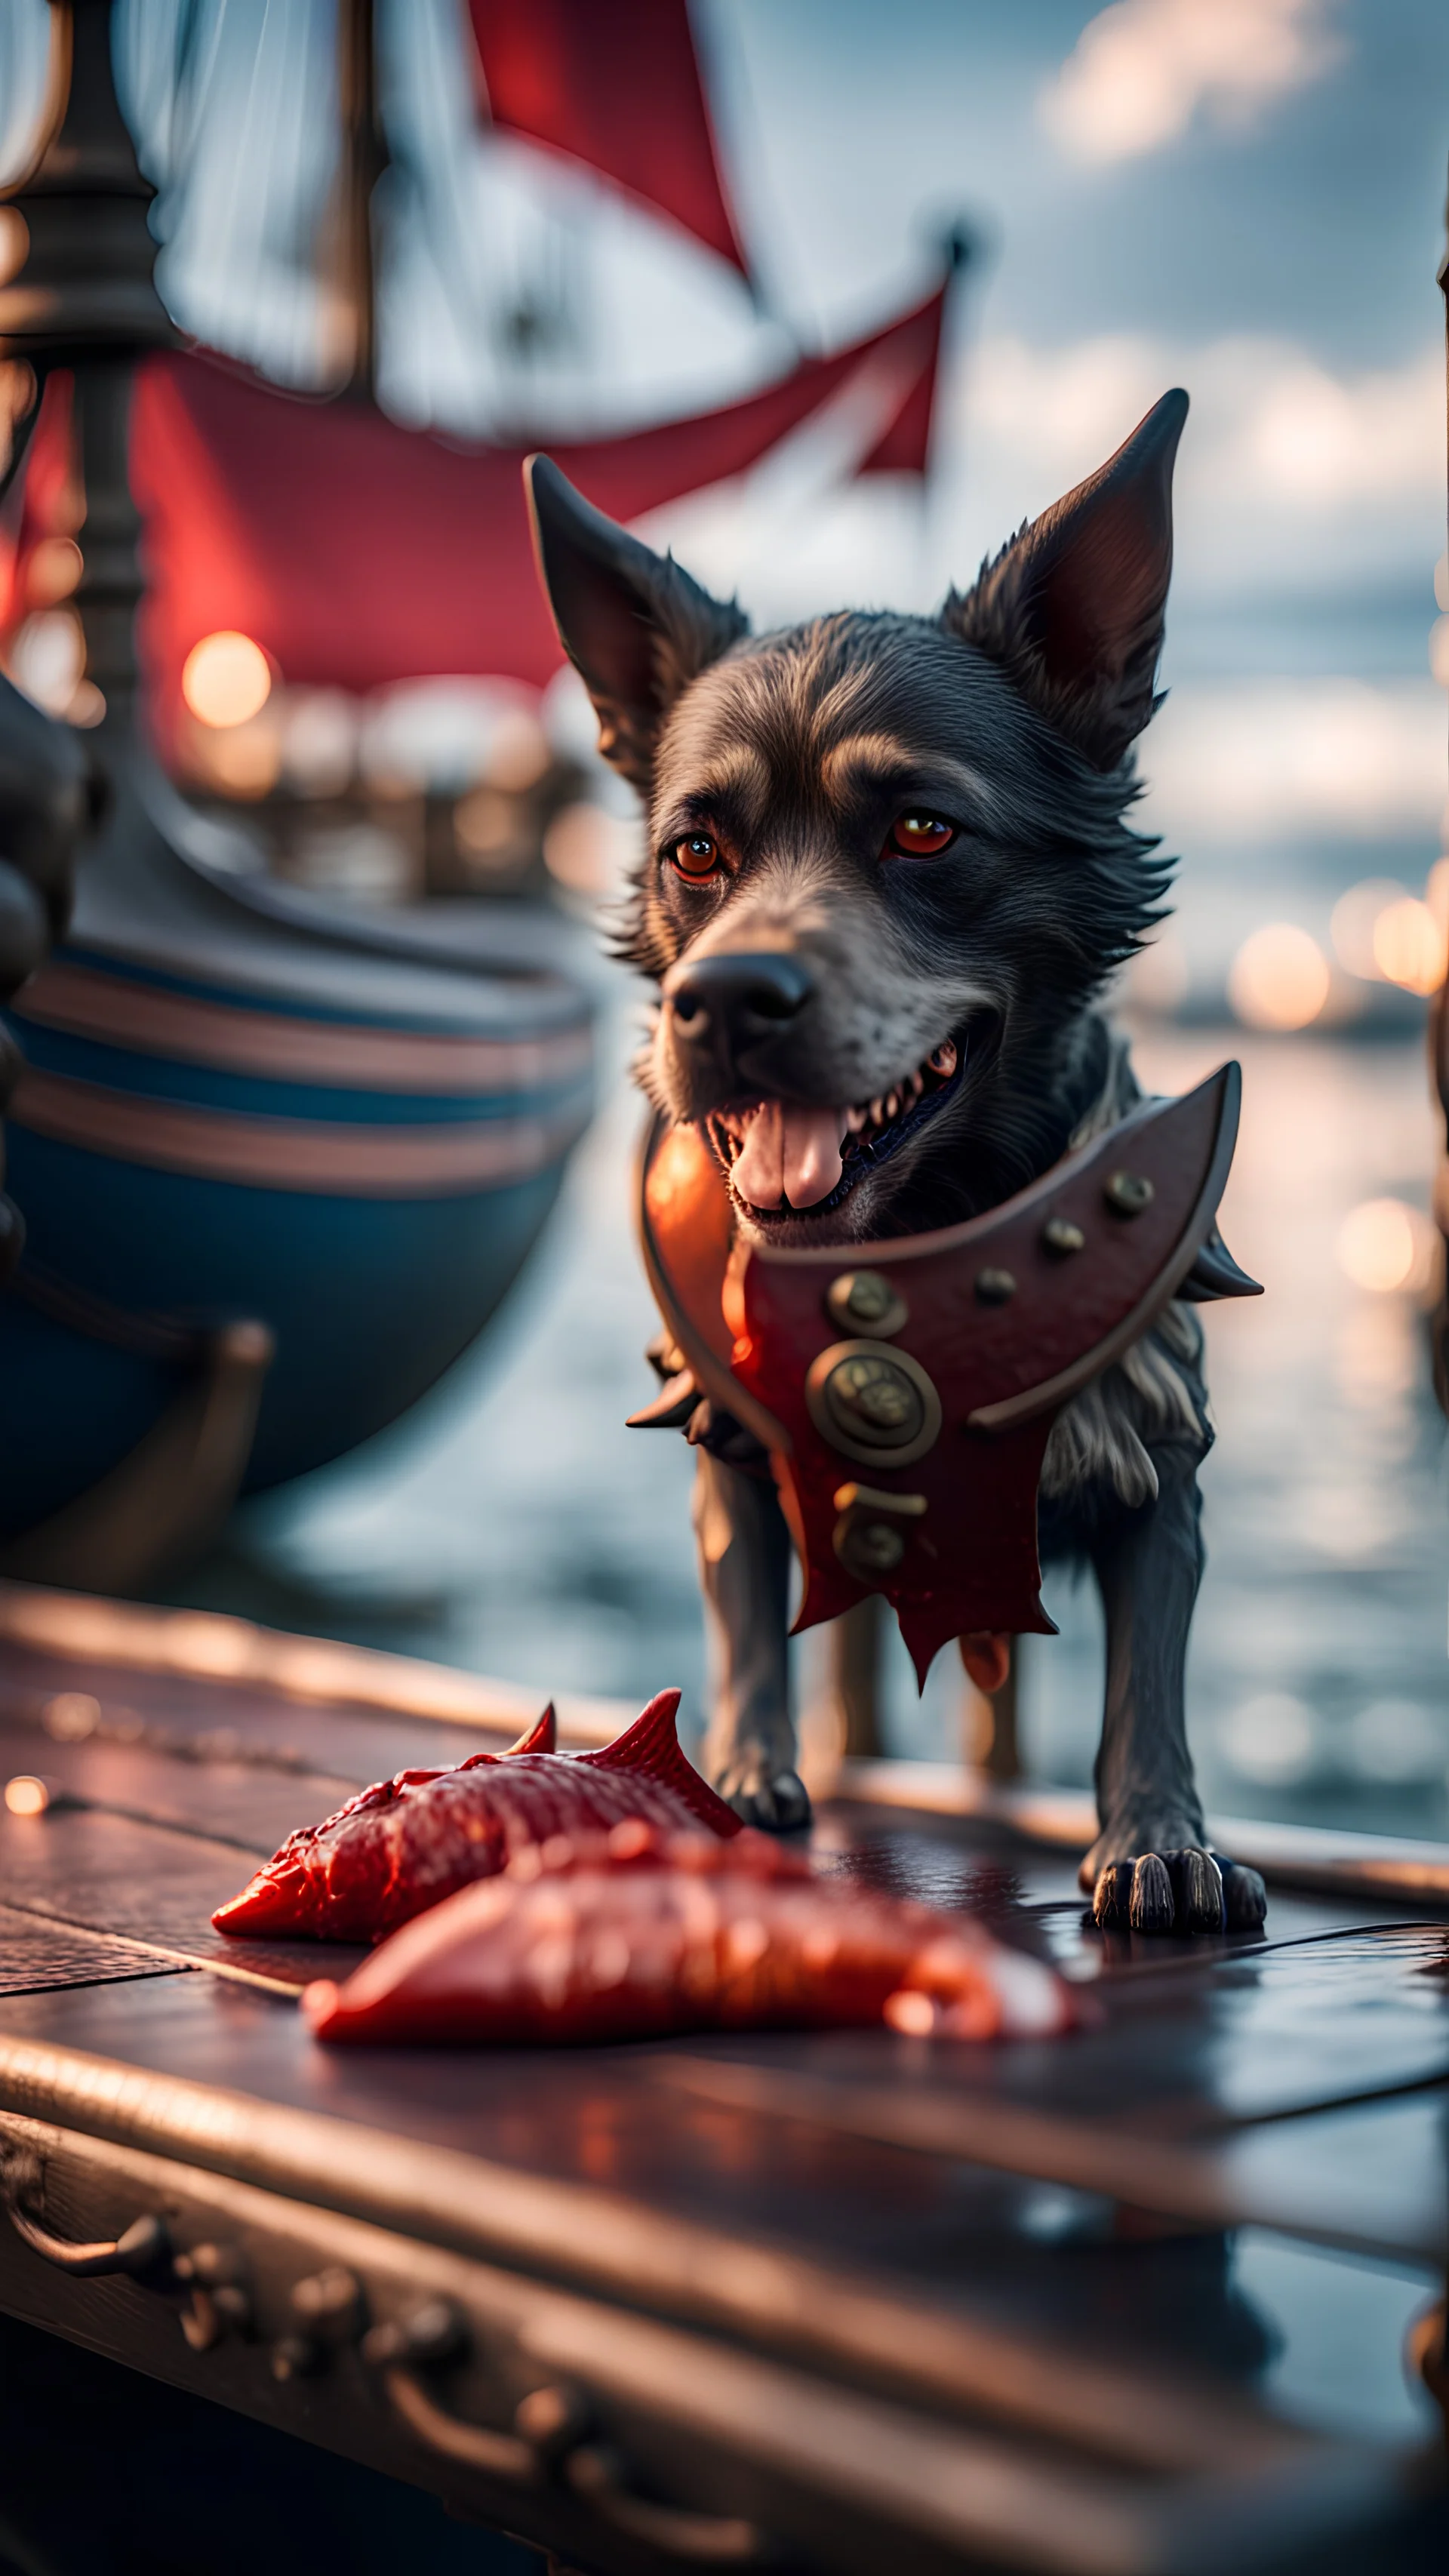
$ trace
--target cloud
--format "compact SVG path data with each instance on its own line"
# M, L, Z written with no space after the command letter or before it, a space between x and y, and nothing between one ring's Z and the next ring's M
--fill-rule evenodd
M1167 635L1170 696L1143 746L1148 821L1175 848L1263 849L1277 842L1434 835L1445 803L1444 697L1428 677L1367 684L1352 677L1269 676L1256 663L1259 624L1287 613L1314 632L1324 602L1346 655L1354 654L1353 590L1421 581L1425 640L1433 617L1432 568L1443 544L1442 351L1431 343L1395 369L1336 373L1296 341L1243 336L1195 345L1117 334L1050 348L1001 335L970 350L952 403L948 471L923 508L909 485L865 481L830 491L812 476L808 440L762 474L670 505L646 531L719 591L737 591L760 627L852 602L928 610L1019 525L1101 464L1166 387L1185 382L1194 396L1176 484L1177 557ZM1245 677L1202 677L1202 635L1212 658Z
M1343 56L1343 44L1325 25L1330 0L1119 0L1090 20L1072 53L1040 97L1040 115L1049 132L1079 161L1106 164L1149 154L1178 139L1202 110L1221 126L1240 127L1255 111L1320 77Z
M1144 821L1173 847L1204 843L1263 846L1286 838L1373 838L1386 834L1428 838L1439 826L1445 798L1444 699L1431 681L1370 685L1343 678L1259 680L1246 684L1185 685L1171 694L1143 744L1142 763L1151 788L1142 810Z
M1300 595L1428 567L1438 550L1443 490L1443 357L1433 342L1394 369L1338 374L1294 341L1247 335L1194 345L1123 334L1046 349L1008 336L985 342L967 358L959 429L960 466L953 520L976 558L1106 459L1166 387L1185 383L1193 398L1177 474L1178 596L1254 594L1287 588Z

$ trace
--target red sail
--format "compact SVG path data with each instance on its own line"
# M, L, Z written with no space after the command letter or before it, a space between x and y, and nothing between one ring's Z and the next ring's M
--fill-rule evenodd
M163 354L142 363L133 420L132 480L144 520L149 593L142 608L141 639L154 720L163 749L175 731L182 665L193 644L218 629L239 629L262 644L288 684L333 685L361 694L412 677L471 674L547 683L562 658L534 572L522 491L522 448L462 447L399 426L368 406L291 398L212 358ZM855 470L923 472L926 463L945 289L913 312L843 353L805 362L766 390L716 412L609 439L549 448L572 481L607 514L626 523L681 496L742 473L835 398L859 411Z
M747 269L721 174L685 0L530 0L470 0L470 16L492 123L575 159L661 211L741 271Z

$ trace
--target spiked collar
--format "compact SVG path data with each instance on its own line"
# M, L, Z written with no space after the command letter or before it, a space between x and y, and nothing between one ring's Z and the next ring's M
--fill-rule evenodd
M1256 1293L1209 1237L1231 1162L1239 1114L1240 1070L1231 1062L1182 1099L1145 1102L1009 1200L967 1223L916 1236L851 1246L773 1248L736 1239L728 1194L716 1159L695 1130L654 1122L646 1137L639 1180L643 1255L665 1324L697 1388L753 1432L767 1451L805 1581L796 1631L840 1614L871 1591L891 1601L921 1681L943 1643L983 1632L1053 1632L1040 1600L1036 1499L1047 1438L1065 1404L1147 1330L1172 1296Z

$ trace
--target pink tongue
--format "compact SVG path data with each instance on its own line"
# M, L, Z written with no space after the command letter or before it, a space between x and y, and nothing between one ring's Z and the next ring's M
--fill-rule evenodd
M795 1209L813 1205L829 1195L842 1176L840 1140L845 1124L844 1110L804 1108L768 1100L748 1115L741 1150L731 1170L731 1181L741 1197L760 1209L777 1208L783 1196Z

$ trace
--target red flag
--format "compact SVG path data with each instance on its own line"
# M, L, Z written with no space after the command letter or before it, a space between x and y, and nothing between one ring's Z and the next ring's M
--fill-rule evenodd
M488 111L495 124L577 160L664 213L743 272L746 267L719 164L685 0L532 0L468 0Z
M361 694L410 677L474 674L546 683L562 657L535 577L521 486L522 447L462 448L399 426L362 403L298 400L206 356L160 354L142 362L133 413L131 478L144 519L148 585L140 633L154 719L163 747L174 735L182 665L193 644L218 629L238 629L262 644L288 683L337 686ZM688 493L743 473L792 431L831 405L856 407L855 471L925 470L945 288L916 310L844 352L803 363L772 386L722 410L618 437L549 447L562 468L595 505L625 523Z

